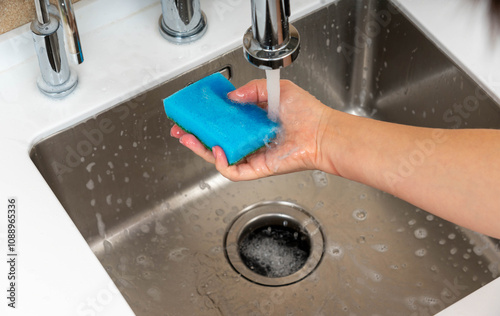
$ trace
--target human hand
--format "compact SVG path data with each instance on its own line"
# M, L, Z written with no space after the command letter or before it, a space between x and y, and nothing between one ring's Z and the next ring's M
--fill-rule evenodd
M193 135L187 133L175 124L171 130L171 135L179 139L182 144L210 163L214 163L218 171L227 178L234 181L255 179L273 175L288 173L303 170L318 169L321 162L321 138L328 125L329 108L323 104L307 92L290 81L283 80L279 83L281 87L280 100L280 118L281 128L274 142L252 154L236 165L229 166L225 155L221 147L216 146L210 151ZM252 81L227 95L232 101L243 103L255 103L267 110L267 94L266 79Z

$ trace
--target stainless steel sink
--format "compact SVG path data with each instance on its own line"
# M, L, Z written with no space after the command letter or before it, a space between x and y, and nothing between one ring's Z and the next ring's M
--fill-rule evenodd
M304 172L247 182L233 183L225 179L211 166L190 152L168 135L172 123L165 116L161 100L190 83L220 70L237 86L264 75L245 61L239 48L59 133L40 141L31 150L32 159L100 261L137 315L432 315L498 277L500 270L500 253L497 240L461 228L376 189L317 171ZM386 1L344 1L336 2L294 23L302 37L301 55L294 64L282 71L282 76L293 80L329 106L348 112L394 122L422 126L453 128L477 127L500 128L500 107L406 18ZM300 264L290 276L258 274L258 270L238 260L239 242L258 229L264 234L272 229L280 232L274 240L285 234L304 241L307 249L299 252L315 259Z

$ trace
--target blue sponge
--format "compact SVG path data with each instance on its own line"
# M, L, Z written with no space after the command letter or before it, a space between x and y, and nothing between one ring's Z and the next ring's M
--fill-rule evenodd
M210 149L217 145L224 150L229 164L235 164L246 156L254 152L272 140L276 135L278 124L268 119L266 111L253 104L242 104L231 102L226 95L235 88L221 73L215 73L192 84L163 100L165 111L168 117L184 130L196 136L206 147Z

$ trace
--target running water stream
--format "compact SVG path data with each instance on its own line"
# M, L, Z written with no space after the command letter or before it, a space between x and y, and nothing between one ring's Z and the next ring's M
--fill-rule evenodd
M268 97L268 118L275 122L277 122L279 118L280 84L280 69L272 69L270 70L266 70L267 85Z

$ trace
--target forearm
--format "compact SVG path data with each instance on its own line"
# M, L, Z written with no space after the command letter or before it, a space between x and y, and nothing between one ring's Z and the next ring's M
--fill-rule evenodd
M367 184L399 197L419 207L460 225L500 238L500 158L500 130L449 130L422 128L394 124L361 118L334 111L329 116L328 128L323 131L320 168L352 180Z

